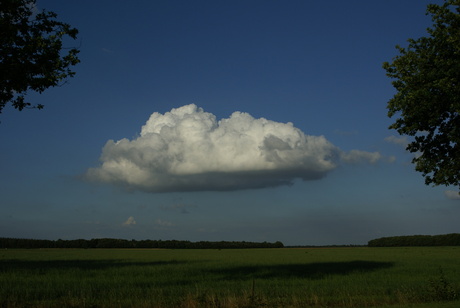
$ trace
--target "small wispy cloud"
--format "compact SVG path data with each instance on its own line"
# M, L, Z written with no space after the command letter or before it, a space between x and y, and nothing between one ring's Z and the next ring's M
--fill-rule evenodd
M454 200L460 200L460 196L459 191L447 190L445 191L444 192L445 196L449 199Z
M373 164L377 162L382 159L382 155L378 152L369 152L357 150L352 150L348 152L343 152L341 155L341 160L347 163L351 164L355 164L359 163L366 162Z
M175 225L171 222L159 219L158 218L155 222L156 225L163 227L171 227Z
M198 207L195 205L180 203L176 203L174 204L168 205L164 205L160 206L161 209L167 211L174 211L179 212L183 214L188 214L190 213L190 209Z
M126 221L122 223L122 226L129 226L136 225L136 222L133 216L130 216Z
M336 129L335 131L334 129L334 134L342 136L351 136L358 135L358 131L356 130L348 131L340 130Z
M385 158L385 161L388 163L394 163L396 161L396 157L392 155L393 156L389 156Z
M384 140L389 143L395 144L400 146L407 147L407 146L409 143L408 138L405 136L399 136L401 137L393 136L389 136L384 139Z
M113 53L114 51L110 49L106 48L101 48L101 50L105 53Z

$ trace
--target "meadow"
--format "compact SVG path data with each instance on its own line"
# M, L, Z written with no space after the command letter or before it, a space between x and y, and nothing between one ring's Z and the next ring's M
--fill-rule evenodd
M0 307L17 307L199 307L386 307L449 308L460 307L460 247L430 247L390 248L351 247L347 248L309 248L193 250L142 249L5 249L0 251Z

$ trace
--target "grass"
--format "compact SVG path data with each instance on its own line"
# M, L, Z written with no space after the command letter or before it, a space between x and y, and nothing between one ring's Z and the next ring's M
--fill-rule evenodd
M168 250L86 249L0 250L0 307L29 307L217 307L374 307L455 308L460 307L460 247L414 247L408 248L262 249L234 250Z

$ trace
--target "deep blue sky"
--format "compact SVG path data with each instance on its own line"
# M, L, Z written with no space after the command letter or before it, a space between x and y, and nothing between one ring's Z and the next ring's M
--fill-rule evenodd
M75 67L76 76L62 87L51 89L41 95L29 94L30 101L46 105L44 111L28 110L21 112L8 108L0 115L0 236L55 239L108 237L138 239L281 241L287 245L363 244L376 237L411 234L433 234L459 232L460 201L453 196L449 187L429 187L411 163L412 155L403 150L406 140L387 128L393 121L387 117L386 104L395 92L381 65L397 55L395 44L405 45L407 39L423 36L432 21L425 15L427 0L345 1L65 1L37 0L38 8L56 12L59 19L79 29L79 40L66 42L69 47L79 46L81 63ZM159 122L169 129L160 133Z

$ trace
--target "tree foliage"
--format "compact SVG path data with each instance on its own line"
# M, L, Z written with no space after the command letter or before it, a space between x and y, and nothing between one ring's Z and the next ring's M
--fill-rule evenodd
M53 12L43 11L38 13L34 0L0 0L0 113L9 102L18 110L26 108L43 108L42 104L34 105L25 101L25 95L30 90L40 93L50 87L59 86L68 77L72 77L75 73L69 68L79 62L77 55L79 51L75 48L67 49L63 48L63 39L68 36L73 39L77 38L78 30L65 23L56 20L57 14ZM63 55L63 50L67 51Z
M400 135L414 136L414 141L408 145L407 150L417 154L413 161L416 170L422 173L427 185L449 185L460 186L460 34L460 0L447 0L441 5L429 4L426 13L432 15L433 27L426 29L429 35L416 40L409 39L407 48L396 46L400 54L394 58L392 63L384 62L383 67L389 77L395 79L392 83L397 92L387 105L389 117L400 116L389 128L397 130Z
M460 246L460 234L456 233L451 234L435 235L434 236L428 235L419 235L403 236L385 237L372 240L368 242L368 247L397 247L420 246Z

